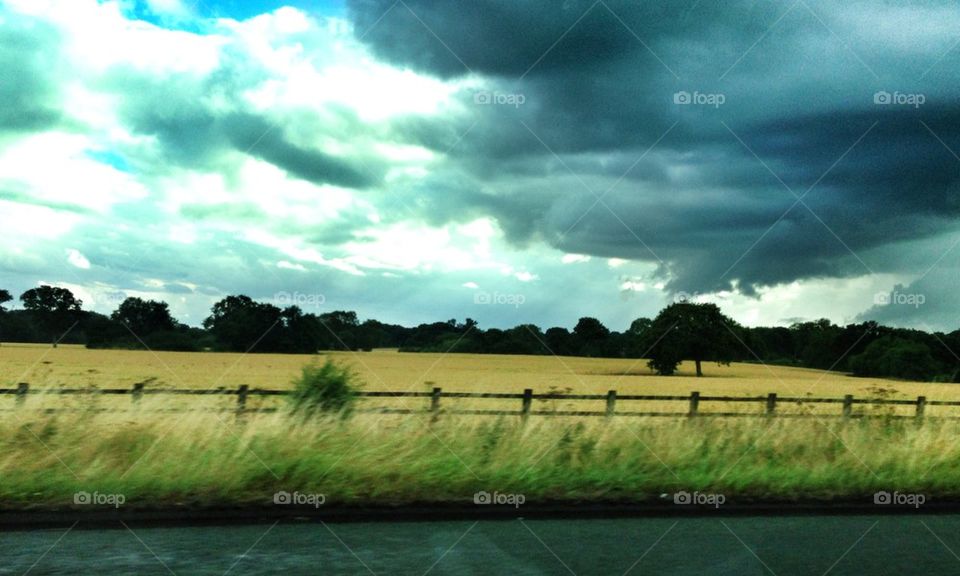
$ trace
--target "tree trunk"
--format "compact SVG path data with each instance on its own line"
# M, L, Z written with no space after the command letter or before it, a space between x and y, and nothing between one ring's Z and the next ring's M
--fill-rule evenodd
M695 359L696 369L696 375L697 377L701 377L703 376L701 364L701 360L697 359L696 361Z

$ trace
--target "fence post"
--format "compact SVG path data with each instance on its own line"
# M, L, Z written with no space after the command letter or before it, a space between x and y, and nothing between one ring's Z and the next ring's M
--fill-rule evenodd
M916 406L916 420L922 420L925 414L926 398L925 396L918 396Z
M133 404L139 404L143 394L144 387L144 383L134 383L132 391L132 400Z
M237 393L237 410L238 414L242 414L246 408L246 403L248 394L249 386L245 384L239 386Z
M690 393L688 417L692 417L697 416L700 397L700 393L697 391L695 391Z
M769 393L766 400L766 416L772 416L775 414L777 398L777 393Z
M440 405L441 393L441 387L435 387L432 389L430 411L432 415L432 419L435 420L438 418Z
M607 394L606 403L606 417L613 417L615 413L615 409L616 399L617 394L615 390L609 390Z
M842 414L844 418L850 418L852 413L853 395L844 395L843 410Z
M522 403L522 417L525 421L530 414L532 403L533 390L528 388L524 390L523 394Z
M15 403L17 407L21 407L24 403L29 389L29 383L18 383L16 395L16 401Z

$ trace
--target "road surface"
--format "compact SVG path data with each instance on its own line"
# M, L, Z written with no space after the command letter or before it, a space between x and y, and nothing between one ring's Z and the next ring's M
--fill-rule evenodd
M144 575L375 574L526 574L620 575L625 574L691 575L849 575L960 574L960 515L882 516L708 517L569 520L486 520L480 521L333 523L310 522L210 527L129 528L119 524L116 529L84 529L81 523L70 529L0 532L0 574L61 575L93 574Z

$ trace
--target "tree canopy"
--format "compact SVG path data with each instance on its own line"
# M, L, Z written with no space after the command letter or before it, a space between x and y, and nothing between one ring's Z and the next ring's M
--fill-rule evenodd
M64 288L45 285L28 290L22 294L20 298L25 310L32 312L41 330L55 346L65 333L71 329L79 320L81 311L82 301L75 298L71 291Z
M737 333L741 328L737 323L725 316L715 304L707 303L678 302L668 306L658 314L647 332L648 338L653 339L649 346L649 366L661 375L673 374L682 360L692 360L695 364L697 377L702 376L702 361L713 361L719 364L728 364L735 359L743 348Z
M25 291L20 298L24 308L0 312L0 333L6 341L35 342L66 342L90 347L188 351L211 350L312 354L324 350L362 351L377 348L396 348L403 352L420 352L578 356L646 359L652 372L674 375L682 361L692 361L699 376L703 374L702 362L758 362L847 371L855 375L955 382L960 378L960 330L946 334L888 327L871 322L839 326L825 319L799 322L787 327L743 327L721 313L717 305L686 302L669 305L654 318L635 318L624 332L613 331L595 317L582 316L572 328L554 326L544 330L534 324L521 324L509 329L481 328L474 319L451 319L408 327L362 318L354 311L338 310L310 314L293 305L283 309L244 295L229 295L214 304L201 329L176 322L166 302L127 297L109 316L82 309L82 303L66 288L42 286ZM12 300L8 290L0 290L0 307Z
M144 336L161 331L170 331L175 329L176 323L170 313L168 303L131 297L123 301L115 312L110 315L112 319L125 325L135 334L139 336Z

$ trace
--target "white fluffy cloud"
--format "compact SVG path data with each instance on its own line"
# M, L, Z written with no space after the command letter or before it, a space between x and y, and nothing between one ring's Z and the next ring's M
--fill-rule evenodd
M89 269L91 265L88 259L76 249L67 249L67 259L70 264L77 268L84 269Z

